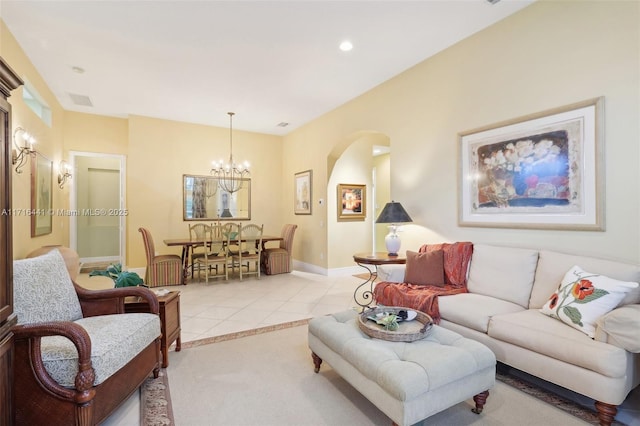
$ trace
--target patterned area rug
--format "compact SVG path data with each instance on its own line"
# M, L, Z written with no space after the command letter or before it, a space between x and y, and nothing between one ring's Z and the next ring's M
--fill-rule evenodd
M144 383L141 389L140 408L140 426L146 426L175 425L174 420L171 402L168 377L165 369L161 369L159 377L155 380L152 376Z
M509 367L499 364L496 375L496 379L510 386L566 412L592 425L600 425L595 409L591 410L579 404L569 400L554 393L513 375L508 373ZM614 420L611 426L626 426L622 423Z

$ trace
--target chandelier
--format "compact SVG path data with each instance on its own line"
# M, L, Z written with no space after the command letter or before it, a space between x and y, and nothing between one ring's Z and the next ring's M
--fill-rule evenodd
M228 112L230 119L230 153L229 160L226 164L221 160L213 162L213 167L210 172L216 179L217 177L219 187L224 191L231 194L237 192L242 189L244 181L243 179L250 175L249 169L250 165L247 161L237 164L233 161L232 144L232 123L234 112Z

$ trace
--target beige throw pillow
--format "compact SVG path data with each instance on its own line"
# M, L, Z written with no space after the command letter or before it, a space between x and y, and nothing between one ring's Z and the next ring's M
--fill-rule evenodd
M405 275L404 281L409 284L422 285L429 285L444 286L445 282L444 277L444 271L443 250L438 250L429 252L421 253L410 251L405 252L407 257Z

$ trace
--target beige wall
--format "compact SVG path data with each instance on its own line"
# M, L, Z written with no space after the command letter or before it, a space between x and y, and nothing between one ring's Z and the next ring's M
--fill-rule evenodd
M540 247L640 262L640 148L637 118L640 114L640 56L639 3L622 1L539 1L518 13L470 37L353 100L292 132L284 138L234 131L234 157L253 162L252 221L264 224L267 233L278 233L284 222L298 225L294 246L294 257L300 264L323 270L351 266L353 251L367 251L372 241L359 228L361 224L332 223L336 215L334 169L349 146L366 135L383 135L393 149L390 158L391 199L402 202L415 222L403 227L403 249L416 249L421 243L463 240L532 247ZM596 232L469 228L457 226L457 134L462 131L599 96L605 96L606 206L606 232ZM21 125L36 133L44 152L57 163L70 149L127 154L127 206L132 213L127 221L128 266L137 267L146 264L138 227L148 226L157 240L158 251L169 252L161 243L162 238L183 236L187 227L180 210L182 173L207 174L210 160L228 156L228 130L140 117L117 119L63 112L2 22L0 54L23 78L28 78L53 109L54 128L45 128L20 99L20 89L9 99L14 109L14 126ZM68 243L68 220L55 217L53 235L30 239L27 218L16 218L14 223L15 257L20 257L43 244ZM293 215L293 177L296 172L313 169L313 215ZM14 207L28 207L28 174L14 175ZM68 205L67 189L54 191L54 209ZM341 248L342 239L361 234L360 240ZM360 176L339 175L349 183ZM375 219L368 205L369 221Z
M384 154L373 157L373 165L376 171L376 204L374 207L372 219L375 221L378 217L387 203L392 201L390 190L390 154ZM375 224L375 250L382 252L386 251L385 241L385 237L389 231L387 224Z
M150 229L156 241L156 250L162 253L179 253L179 249L164 247L162 239L188 236L188 223L182 220L182 174L208 174L213 160L229 158L229 129L198 125L134 116L124 119L72 112L62 110L52 94L4 24L0 20L0 55L23 79L28 80L51 107L53 114L53 125L50 129L22 101L21 89L16 90L9 99L13 109L13 127L22 126L34 134L38 141L37 148L57 164L72 151L126 155L126 207L129 211L126 234L127 267L144 267L146 263L143 244L137 228L144 226ZM252 166L251 222L265 224L265 233L279 235L283 224L282 181L282 137L273 136L234 130L234 156L236 160L249 160ZM69 217L53 216L53 234L31 239L29 217L17 216L14 220L14 258L21 258L34 249L47 244L69 245ZM30 194L29 169L27 164L22 174L13 173L13 208L18 209L28 208ZM53 209L69 209L69 184L61 190L54 185Z
M415 224L404 226L403 249L416 249L423 243L464 240L487 243L546 248L638 262L640 258L640 182L638 166L640 160L638 122L639 111L640 65L639 2L539 1L503 21L470 37L357 98L285 136L285 173L291 175L298 170L314 168L314 197L333 197L332 188L323 185L330 180L324 173L334 148L360 131L377 131L389 136L391 148L391 198L403 203ZM591 98L605 96L606 206L606 232L552 231L458 227L457 222L457 133L470 129ZM297 220L303 230L294 257L304 263L322 265L315 255L332 241L319 225L326 212L318 208L312 216ZM345 266L352 262L350 253L344 252L340 264ZM360 246L365 251L370 243L363 237Z
M35 149L54 163L52 181L52 206L53 210L66 208L68 189L59 189L57 185L57 166L63 158L63 111L54 96L23 52L3 22L0 20L0 54L21 79L28 82L46 102L51 110L53 126L49 127L23 102L22 87L12 92L9 101L12 106L12 134L17 127L23 127L37 139ZM44 245L61 244L68 245L68 218L56 215L52 219L52 234L31 238L31 217L25 214L31 207L31 186L30 159L19 173L12 171L12 208L15 212L13 223L14 258L23 258L30 252Z
M139 227L146 227L151 231L158 252L180 254L179 249L166 247L161 241L166 238L180 238L188 235L188 222L183 222L182 199L182 174L208 175L211 167L211 161L229 158L229 129L162 120L136 116L129 118L129 146L127 162L127 207L130 213L127 219L127 242L128 264L137 267L146 265L146 260ZM280 235L282 224L282 141L280 137L233 130L233 152L235 161L248 160L251 164L251 223L264 224L264 234Z
M328 226L329 244L330 249L324 252L327 259L328 269L352 265L343 263L343 258L351 256L357 252L370 251L372 246L372 169L373 165L372 142L369 137L365 136L355 141L344 151L335 164L328 185L328 200L327 204L328 214L327 222ZM338 209L342 210L341 198L338 198L338 184L366 184L365 198L366 212L366 220L338 220Z

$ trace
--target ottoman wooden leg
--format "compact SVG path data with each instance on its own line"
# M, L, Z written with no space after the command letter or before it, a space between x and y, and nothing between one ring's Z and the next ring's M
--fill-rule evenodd
M480 414L483 410L483 408L489 395L489 390L482 392L474 396L473 399L476 405L475 406L471 411L477 414Z
M317 373L319 372L322 361L322 359L317 355L313 352L312 351L312 356L315 368L314 367L314 372Z

